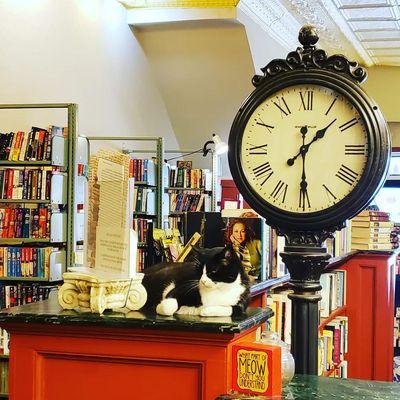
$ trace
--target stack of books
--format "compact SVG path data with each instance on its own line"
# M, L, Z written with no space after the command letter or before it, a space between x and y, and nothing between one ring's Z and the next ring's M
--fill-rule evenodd
M365 210L352 219L351 227L352 225L351 235L352 239L351 246L352 250L392 250L391 234L394 224L389 219L389 214L382 211Z

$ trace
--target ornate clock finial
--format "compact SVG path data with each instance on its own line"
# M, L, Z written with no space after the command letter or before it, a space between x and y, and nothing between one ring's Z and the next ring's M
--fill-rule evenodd
M275 59L268 63L265 67L261 68L263 75L255 75L252 80L253 85L256 87L279 74L287 73L296 70L305 71L315 69L324 69L344 75L359 83L364 82L367 78L367 72L365 68L359 66L356 61L349 61L345 56L337 54L328 57L327 53L321 49L317 49L315 45L319 39L316 28L311 25L305 25L300 29L298 38L303 47L299 47L294 51L288 53L286 59Z
M308 48L315 47L315 44L318 42L319 38L316 27L312 25L304 25L300 30L299 32L298 39L304 48Z

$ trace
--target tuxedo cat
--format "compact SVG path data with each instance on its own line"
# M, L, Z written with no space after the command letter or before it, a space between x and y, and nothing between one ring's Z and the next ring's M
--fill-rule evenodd
M201 249L195 249L195 258L194 262L174 263L164 263L156 265L145 270L145 274L142 282L148 293L148 298L144 308L155 308L157 313L163 315L183 314L207 316L227 316L244 313L249 303L249 279L242 266L241 262L231 246L223 248Z

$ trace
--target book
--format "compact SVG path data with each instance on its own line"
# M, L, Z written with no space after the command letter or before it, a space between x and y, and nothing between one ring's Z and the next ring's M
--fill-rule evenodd
M389 241L389 243L352 243L352 250L393 250L392 245Z
M265 271L267 262L266 251L266 243L264 233L264 220L260 217L254 216L256 217L234 217L222 218L225 224L224 235L224 245L231 245L240 259L243 267L251 279L260 279L262 275L266 275L261 271Z
M394 226L393 222L389 221L357 221L353 220L352 223L352 227L357 227L376 228L391 228Z
M372 237L377 237L390 234L392 229L391 227L352 227L351 234L352 237L363 237L367 238Z

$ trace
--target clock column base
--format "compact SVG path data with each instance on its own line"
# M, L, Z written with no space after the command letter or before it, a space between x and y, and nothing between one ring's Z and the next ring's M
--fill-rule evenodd
M281 256L289 271L291 278L289 283L294 292L288 296L292 302L292 330L291 339L292 345L291 350L295 360L295 373L302 374L317 375L318 371L318 329L319 321L318 302L322 299L318 291L321 290L320 281L321 274L328 264L331 256L326 253L326 249L321 247L308 247L286 246Z

